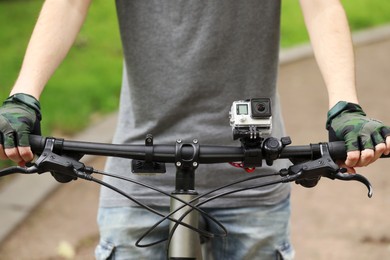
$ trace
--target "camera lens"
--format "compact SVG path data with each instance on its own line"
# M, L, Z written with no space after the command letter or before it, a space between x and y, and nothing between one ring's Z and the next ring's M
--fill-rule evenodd
M251 106L252 112L251 117L257 119L263 118L267 118L271 116L271 102L269 98L257 98L251 100Z
M266 109L266 107L264 103L258 103L256 106L257 111L262 112L264 112Z

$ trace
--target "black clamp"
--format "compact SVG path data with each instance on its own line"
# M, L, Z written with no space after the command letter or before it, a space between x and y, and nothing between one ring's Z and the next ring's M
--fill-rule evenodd
M196 169L199 165L199 150L200 152L198 140L196 139L193 140L192 143L182 143L184 142L180 139L176 141L175 156L175 164L177 168L184 169L184 168L191 169ZM185 152L185 150L189 150L186 148L188 147L192 150L192 154L191 152Z
M145 139L145 160L132 160L132 164L131 167L132 173L139 174L153 174L164 173L166 172L166 168L165 163L155 162L153 161L154 153L153 136L150 134L148 134Z
M87 167L82 163L78 161L82 157L78 154L74 155L70 155L62 154L64 155L59 155L53 152L55 144L55 139L47 138L46 141L45 147L42 153L35 163L34 163L39 170L39 172L37 173L50 172L55 179L59 182L64 183L77 179L79 172L90 172L94 169Z
M246 168L261 167L262 165L263 156L261 146L257 147L252 147L244 146L244 154L243 167Z
M333 161L329 153L328 145L324 144L320 144L321 152L322 156L318 159L294 165L289 168L289 173L297 177L296 183L308 188L316 186L321 177L333 178L338 173L340 169L338 165Z

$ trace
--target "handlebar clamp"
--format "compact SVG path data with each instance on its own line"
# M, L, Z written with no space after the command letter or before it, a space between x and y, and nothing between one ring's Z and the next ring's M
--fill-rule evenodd
M188 168L192 169L196 169L199 165L199 151L200 153L199 143L197 139L195 139L190 143L185 143L180 139L179 138L176 142L175 155L175 164L178 169ZM192 155L186 158L183 157L183 149L186 147L191 147L193 150Z

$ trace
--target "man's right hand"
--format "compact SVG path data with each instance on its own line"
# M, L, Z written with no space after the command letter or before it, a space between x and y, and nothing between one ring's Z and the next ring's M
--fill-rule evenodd
M30 148L29 141L29 134L35 134L40 135L41 133L40 127L41 115L39 101L29 94L17 93L6 99L0 109L0 159L4 160L9 159L17 163L22 166L33 159L33 154Z

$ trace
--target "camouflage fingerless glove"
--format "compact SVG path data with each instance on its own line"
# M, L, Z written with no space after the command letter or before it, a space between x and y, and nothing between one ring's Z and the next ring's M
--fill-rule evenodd
M390 130L380 121L367 117L365 113L359 105L343 101L339 101L333 108L329 110L327 117L326 128L329 132L329 141L345 141L346 145L347 151L352 151L368 149L374 149L375 145L384 142L386 136L390 135Z
M0 140L5 148L12 148L16 146L20 146L25 147L29 146L29 134L40 134L40 128L41 114L39 101L32 96L21 93L13 95L6 99L0 109Z

